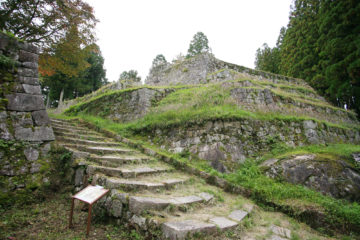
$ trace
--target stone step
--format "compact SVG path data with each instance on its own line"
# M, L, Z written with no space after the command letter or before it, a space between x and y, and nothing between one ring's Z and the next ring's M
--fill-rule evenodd
M209 222L214 224L222 231L224 231L232 229L236 227L239 223L236 222L228 219L229 218L223 217L214 217L209 220Z
M81 130L74 129L70 128L63 128L53 127L54 132L57 133L61 132L62 133L67 133L80 134L93 135L97 135L101 136L101 134L99 134L99 133L89 129Z
M137 164L147 162L152 159L150 157L139 155L140 156L133 155L135 156L123 155L114 155L102 156L98 156L90 155L89 160L98 164L102 166L113 167L117 167L121 165L128 164Z
M159 189L169 189L176 186L176 185L183 184L188 180L186 179L169 179L157 182L140 180L134 180L115 178L110 178L105 176L101 176L96 174L93 177L93 184L97 184L109 189L116 189L128 191L132 191L136 190L139 191L144 190L148 190L153 191Z
M110 147L93 146L89 146L74 144L62 144L65 146L82 151L99 155L104 154L114 154L112 153L121 154L133 154L134 152L134 150L128 148Z
M62 128L69 128L81 130L87 130L88 128L77 125L70 123L57 123L51 122L51 126L53 127Z
M196 233L211 234L216 232L217 228L215 224L213 223L207 223L202 221L196 220L185 220L181 221L175 221L167 222L163 223L161 228L162 228L163 235L165 239L176 240L182 240L195 234Z
M94 141L82 139L71 138L63 136L58 136L57 139L58 141L66 143L78 144L79 145L102 146L106 147L107 146L111 147L112 146L124 146L120 143L111 142L99 141Z
M177 240L181 240L193 235L196 233L211 234L217 232L217 229L221 231L229 230L238 226L239 222L243 220L248 214L248 212L243 210L233 210L227 217L223 216L216 216L210 217L207 221L196 219L184 220L180 220L176 221L172 220L166 222L162 224L162 228L163 234L166 239ZM197 218L196 214L190 217Z
M165 199L163 198L152 197L142 196L133 196L129 198L129 207L130 211L136 214L140 215L143 211L150 210L163 210L169 206L170 204L175 207L177 208L196 203L201 203L210 201L207 197L206 199L202 197L202 194L206 194L207 193L202 193L198 195L183 196L181 197L169 197ZM213 197L212 195L211 200Z
M55 132L55 136L57 137L59 136L72 138L83 139L97 141L104 141L108 138L106 138L100 135L95 135L83 134L79 134L63 132Z
M170 168L153 167L155 168L145 167L140 167L132 169L113 168L94 165L89 165L88 167L88 171L90 175L92 175L96 173L102 173L108 176L120 177L125 178L135 178L138 176L152 174L168 172L174 170Z

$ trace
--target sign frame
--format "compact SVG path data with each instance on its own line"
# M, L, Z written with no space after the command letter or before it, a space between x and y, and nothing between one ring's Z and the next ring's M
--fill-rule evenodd
M92 205L95 203L109 192L110 190L98 185L94 186L93 185L89 185L74 195L72 197L72 201L70 214L69 223L69 228L72 228L72 222L74 206L75 199L76 199L85 203L89 204L88 216L87 221L87 229L86 236L88 236L89 235L91 220Z

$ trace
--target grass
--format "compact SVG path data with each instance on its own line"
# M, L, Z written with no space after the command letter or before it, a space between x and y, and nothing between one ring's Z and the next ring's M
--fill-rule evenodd
M72 230L68 228L69 215L71 203L71 192L59 192L48 196L45 201L23 206L16 206L8 210L0 209L0 239L61 239L76 240L85 239L87 214L87 211L81 211L81 205L77 205L74 212L73 226ZM117 225L100 220L93 216L90 233L88 239L127 240L129 239L138 240L144 239L134 230L127 228L123 225Z
M236 172L229 174L221 174L212 169L206 160L194 160L189 161L187 157L180 154L172 154L156 146L150 144L139 139L132 141L138 144L151 149L165 156L173 158L180 162L195 168L223 178L236 185L241 186L251 191L251 198L261 205L272 208L278 209L284 211L297 218L310 222L314 220L310 217L305 215L306 211L314 211L318 213L324 213L327 226L323 226L329 230L337 224L337 228L346 231L349 226L360 226L360 205L357 203L351 203L343 200L339 200L326 196L302 186L279 181L269 178L262 174L257 162L248 159ZM279 150L274 149L274 151L265 157L283 157L290 155L301 153L330 153L345 157L350 157L351 152L360 151L360 145L338 144L325 146L321 145L308 146L294 149L283 148ZM96 125L100 128L106 129L119 134L123 133L123 125L114 123L110 121L91 116L80 115L81 118ZM309 219L303 219L304 217Z

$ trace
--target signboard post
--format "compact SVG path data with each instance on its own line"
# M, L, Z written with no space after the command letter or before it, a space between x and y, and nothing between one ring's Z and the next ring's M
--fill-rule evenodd
M77 199L84 202L89 204L88 216L87 221L87 231L86 236L90 235L89 234L90 229L91 217L92 205L98 200L108 193L110 191L107 189L105 189L101 186L94 186L90 185L85 188L73 196L72 197L72 202L70 215L69 224L69 228L73 227L72 226L73 211L74 207L74 203L75 199Z

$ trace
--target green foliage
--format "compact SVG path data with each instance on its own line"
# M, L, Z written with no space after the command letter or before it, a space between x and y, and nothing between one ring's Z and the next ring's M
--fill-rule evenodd
M160 54L158 54L155 58L152 63L152 69L158 68L164 66L166 66L168 63L164 55Z
M59 71L55 71L54 75L43 76L41 83L43 92L46 96L46 101L49 96L50 100L51 106L57 106L61 91L64 90L64 99L71 99L82 96L98 89L108 83L105 76L106 72L103 65L104 63L104 59L98 46L96 45L92 45L92 50L88 49L83 64L89 66L81 70L75 75L70 76L66 74ZM76 64L71 60L65 64Z
M309 83L319 92L324 95L336 105L342 107L346 104L348 108L356 110L359 115L360 111L360 53L359 49L360 39L360 15L355 13L360 12L360 2L351 0L335 1L296 0L293 5L287 30L280 43L280 53L281 57L280 73L291 76L305 79Z
M265 42L262 47L262 49L260 48L257 49L256 54L255 65L255 69L263 71L265 71L277 74L280 72L280 52L278 47L270 48Z
M124 80L130 80L136 82L140 82L142 77L138 76L138 72L135 70L130 70L128 71L124 71L120 74L119 79L119 81Z
M359 226L360 222L360 206L357 202L351 203L344 200L337 200L314 191L299 185L293 185L289 183L276 181L267 177L262 174L255 161L247 160L237 172L226 175L225 178L232 183L240 185L252 191L252 196L259 204L270 203L274 204L280 208L293 208L293 213L299 212L300 215L304 208L314 209L318 209L319 212L325 211L326 217L326 221L329 226L333 226L337 224L344 224L345 222L354 226ZM307 221L312 221L312 219L307 219ZM295 205L291 204L296 201Z
M198 54L210 52L210 49L208 45L208 40L205 34L201 32L197 32L193 37L193 38L189 46L188 52L186 56L188 58L198 55Z
M97 21L93 13L92 7L83 1L67 0L58 1L38 0L31 0L27 1L17 0L6 0L0 2L0 29L10 33L12 35L32 43L35 43L44 47L48 47L53 43L62 38L69 28L76 26L80 29L87 29L81 32L82 38L92 41L94 40L94 35L93 30Z

